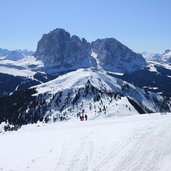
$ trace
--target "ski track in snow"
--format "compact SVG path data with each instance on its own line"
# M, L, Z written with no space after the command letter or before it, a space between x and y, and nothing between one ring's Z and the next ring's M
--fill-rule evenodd
M76 121L62 122L64 123L38 124L23 126L18 132L8 132L4 134L0 134L0 171L78 171L154 171L170 171L171 165L171 114L164 115L156 114L150 115L139 115L110 119L95 120L84 122Z

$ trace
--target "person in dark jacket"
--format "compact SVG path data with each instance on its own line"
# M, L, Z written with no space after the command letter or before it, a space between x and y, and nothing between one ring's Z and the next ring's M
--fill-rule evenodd
M87 122L88 117L85 113L85 119Z
M80 115L80 121L84 121L84 115Z

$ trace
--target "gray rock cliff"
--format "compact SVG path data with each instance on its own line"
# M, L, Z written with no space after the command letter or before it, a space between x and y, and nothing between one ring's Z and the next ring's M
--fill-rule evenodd
M142 56L141 54L138 54L134 52L124 45L115 39L113 38L108 38L104 39L98 39L95 41L91 43L91 45L94 53L95 52L96 53L98 62L101 66L103 68L108 71L121 72L132 72L136 70L140 69L145 66L146 66L146 62Z
M95 66L96 64L95 60L91 57L91 48L90 43L88 43L83 37L82 41L78 36L73 35L71 37L69 33L62 29L55 29L49 33L44 35L38 43L37 49L35 53L35 57L38 59L42 60L46 69L52 71L52 69L55 71L60 72L72 70L75 70L79 68L87 68Z

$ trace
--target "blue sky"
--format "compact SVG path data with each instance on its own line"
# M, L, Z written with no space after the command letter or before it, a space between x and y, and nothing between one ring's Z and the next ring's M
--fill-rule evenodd
M171 48L171 15L170 11L171 7L171 0L0 0L0 48L17 49L26 49L35 50L39 39L41 38L42 34L47 33L56 28L63 28L71 33L72 35L75 34L81 37L85 37L88 41L92 41L98 38L113 37L115 38L133 50L137 52L147 51L152 52L162 52L166 49Z

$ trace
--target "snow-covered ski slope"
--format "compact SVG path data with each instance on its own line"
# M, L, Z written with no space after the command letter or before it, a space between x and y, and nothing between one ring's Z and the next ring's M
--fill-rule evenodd
M137 115L110 119L92 120L82 122L78 120L67 122L43 124L42 123L38 124L23 126L18 132L8 132L4 134L0 134L0 170L7 171L86 171L170 171L171 167L171 114L164 115L158 114Z

